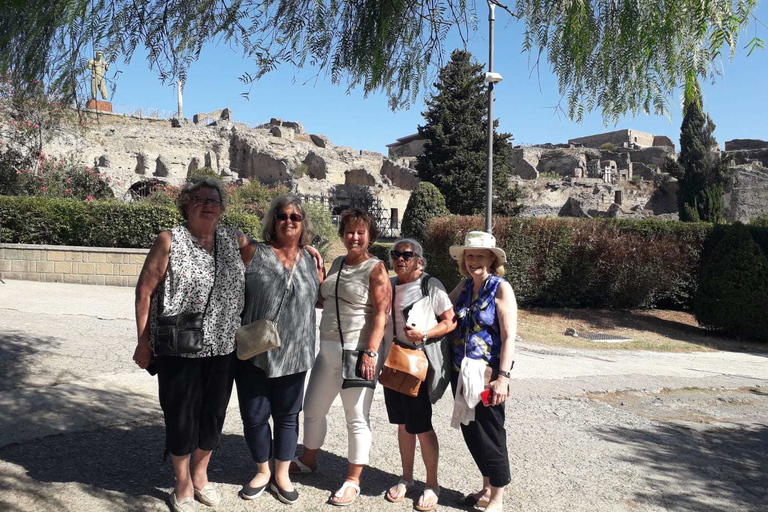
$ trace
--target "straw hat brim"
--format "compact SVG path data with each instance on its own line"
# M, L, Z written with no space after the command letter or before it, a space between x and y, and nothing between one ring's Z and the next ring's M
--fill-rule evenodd
M450 256L455 260L459 259L465 250L470 249L484 249L492 251L496 258L502 265L506 263L506 256L505 252L501 249L496 247L481 247L473 246L457 245L455 246L450 246L449 251Z

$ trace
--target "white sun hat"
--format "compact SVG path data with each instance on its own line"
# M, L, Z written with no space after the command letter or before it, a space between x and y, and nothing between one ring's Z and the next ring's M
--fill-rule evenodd
M492 234L482 231L470 231L465 236L464 245L457 245L449 247L449 253L453 259L458 260L466 249L486 249L491 250L500 264L506 264L506 255L504 251L496 246L496 239Z

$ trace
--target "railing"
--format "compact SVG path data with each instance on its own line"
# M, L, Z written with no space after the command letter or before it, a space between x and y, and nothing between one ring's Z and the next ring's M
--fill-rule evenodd
M112 112L115 113L143 118L160 119L169 119L176 116L178 112L168 110L153 108L139 107L127 105L113 104L112 107Z

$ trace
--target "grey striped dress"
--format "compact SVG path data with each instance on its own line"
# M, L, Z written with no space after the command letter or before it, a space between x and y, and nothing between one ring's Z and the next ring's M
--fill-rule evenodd
M314 259L306 250L302 250L303 255L299 262L290 288L286 294L277 322L278 331L281 339L281 347L258 355L251 359L252 363L263 370L268 378L274 378L306 371L312 367L315 356L316 317L315 312L315 305L318 295L319 283ZM274 319L290 274L267 243L258 243L255 254L245 271L245 303L242 315L242 325L264 318Z

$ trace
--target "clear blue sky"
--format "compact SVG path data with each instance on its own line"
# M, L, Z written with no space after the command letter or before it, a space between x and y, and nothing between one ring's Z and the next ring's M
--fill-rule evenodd
M248 88L237 79L245 71L253 71L252 64L226 45L206 46L199 60L190 68L184 94L184 116L190 118L195 113L230 107L236 119L252 126L266 122L272 117L302 122L308 132L325 134L337 145L386 152L386 145L399 137L416 132L418 124L423 123L424 95L408 110L393 112L388 107L386 95L381 93L364 98L362 90L356 89L347 94L344 86L332 85L324 75L313 80L314 70L298 70L284 66L250 87L250 101L240 97ZM513 133L516 144L565 142L570 138L623 128L631 128L669 137L678 145L681 117L678 93L671 100L671 118L644 115L622 118L617 125L605 126L599 113L588 114L580 125L561 114L558 118L552 108L560 99L555 78L546 66L542 65L540 79L530 73L527 54L521 54L522 25L497 9L495 70L503 75L504 81L495 88L496 97L494 116L500 120L500 130ZM768 138L768 50L757 50L748 58L745 50L739 49L733 62L724 59L721 64L722 74L714 84L704 84L705 106L717 127L715 135L720 143L736 138ZM151 72L143 55L138 51L130 65L118 62L119 76L113 104L176 110L175 86L163 85L155 73ZM472 36L467 48L480 63L486 64L488 54L487 11L478 1L479 31ZM459 37L450 37L446 48L446 61L453 49L462 45ZM753 24L742 37L740 48L756 33ZM757 28L758 35L768 39L765 28Z

